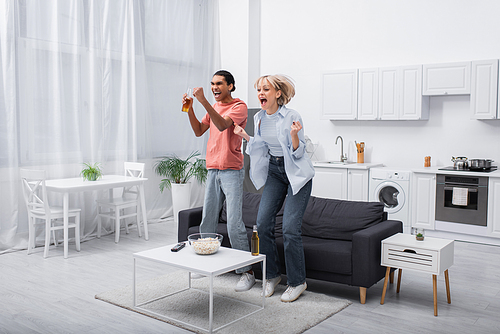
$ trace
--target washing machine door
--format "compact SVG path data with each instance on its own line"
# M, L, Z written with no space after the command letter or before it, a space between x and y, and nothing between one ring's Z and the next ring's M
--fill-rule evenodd
M374 192L374 198L383 204L386 212L391 213L395 213L400 211L403 207L406 199L405 194L402 188L399 184L389 181L385 181L387 182L383 182L377 186Z

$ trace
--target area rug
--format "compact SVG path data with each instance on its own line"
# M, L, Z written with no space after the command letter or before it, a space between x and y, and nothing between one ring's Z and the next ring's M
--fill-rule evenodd
M218 330L217 333L249 333L284 333L288 334L301 333L326 319L350 305L350 301L337 298L323 294L315 293L306 290L297 301L290 303L282 303L280 298L286 287L280 284L276 288L273 296L266 298L265 309L255 313ZM209 325L209 277L192 280L191 289L155 301L142 306L146 311L133 308L133 300L132 285L114 290L97 294L95 298L154 318L197 333L204 333L197 328L207 329ZM254 287L248 291L235 293L234 288L241 276L230 273L214 277L214 305L213 328L216 329L256 310L262 305L262 282L258 280ZM141 303L188 287L188 272L179 271L137 283L137 303ZM161 318L163 315L177 320Z

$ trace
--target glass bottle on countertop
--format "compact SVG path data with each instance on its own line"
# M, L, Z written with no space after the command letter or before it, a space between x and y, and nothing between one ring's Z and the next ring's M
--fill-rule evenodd
M254 225L253 227L253 231L251 239L251 254L254 256L259 255L259 239L257 229L257 225Z

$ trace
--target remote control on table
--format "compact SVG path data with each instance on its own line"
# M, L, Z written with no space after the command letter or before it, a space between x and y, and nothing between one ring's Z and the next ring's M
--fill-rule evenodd
M182 243L179 243L172 248L171 250L172 252L176 252L180 250L184 247L185 247L185 242L180 242Z

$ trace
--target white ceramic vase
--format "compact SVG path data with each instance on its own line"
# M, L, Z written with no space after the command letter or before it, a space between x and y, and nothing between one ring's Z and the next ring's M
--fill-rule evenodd
M172 183L171 187L172 195L173 209L174 221L178 226L178 215L179 211L190 208L190 196L191 188L189 182L185 184L178 184Z

